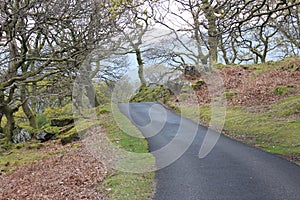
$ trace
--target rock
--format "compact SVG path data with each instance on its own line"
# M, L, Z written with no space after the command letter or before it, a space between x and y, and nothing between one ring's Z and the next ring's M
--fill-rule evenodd
M30 133L27 131L29 130L17 128L14 130L14 134L12 138L13 143L23 143L31 139Z
M57 119L52 119L51 122L51 126L53 126L62 127L67 125L72 124L74 123L74 119L72 118L55 118Z
M167 81L166 83L166 87L168 88L172 95L173 94L178 95L181 91L181 90L184 85L184 83L176 80L170 80L172 81Z
M80 140L80 137L78 133L77 132L72 134L71 134L61 139L62 146L63 145L65 145L74 141L76 141Z
M45 142L53 138L55 135L54 133L50 133L45 131L43 131L41 132L36 135L36 139L42 142Z
M184 74L189 76L196 77L200 76L200 74L196 66L190 65L185 65L184 68Z
M66 126L60 129L59 134L58 132L59 135L67 133L69 131L74 128L74 124L68 126Z

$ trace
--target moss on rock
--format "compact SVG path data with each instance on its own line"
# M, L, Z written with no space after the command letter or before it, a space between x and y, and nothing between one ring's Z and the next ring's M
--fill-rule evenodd
M165 103L170 97L171 93L170 93L169 89L164 86L157 86L155 87L144 87L140 88L139 92L133 96L130 100L130 102L152 102L156 101Z

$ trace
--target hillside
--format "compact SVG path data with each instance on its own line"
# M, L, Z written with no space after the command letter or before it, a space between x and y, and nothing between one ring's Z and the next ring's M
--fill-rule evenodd
M219 65L218 68L224 82L225 90L224 95L227 101L226 114L225 123L223 133L227 135L250 145L258 147L270 152L278 154L294 162L300 162L300 87L300 58L290 58L276 62L270 62L258 65L241 65L227 66ZM208 125L211 117L210 98L206 84L202 84L195 89L200 105L199 119L202 124ZM182 114L196 120L195 107L188 105L189 99L184 99L181 104L182 108ZM201 76L197 78L185 77L185 79L191 82L194 86L202 82Z

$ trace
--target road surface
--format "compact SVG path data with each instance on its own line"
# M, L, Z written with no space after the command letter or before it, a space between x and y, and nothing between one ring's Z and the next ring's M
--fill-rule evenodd
M221 135L213 150L204 158L200 159L198 155L199 150L208 129L179 116L156 103L133 103L126 107L126 104L121 104L119 108L143 133L148 138L149 146L149 151L156 157L156 164L159 169L155 174L156 189L154 200L264 200L300 200L300 167L281 158L276 156L251 147Z

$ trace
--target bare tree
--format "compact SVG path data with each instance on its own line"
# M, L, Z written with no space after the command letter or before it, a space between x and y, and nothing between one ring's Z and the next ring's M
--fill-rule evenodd
M113 30L114 19L110 18L110 5L105 4L99 7L99 2L95 0L87 0L74 1L70 0L64 1L21 0L12 1L0 0L1 7L0 10L1 15L0 38L1 44L0 67L5 75L1 75L0 92L0 113L4 114L7 120L5 132L10 141L15 125L14 114L21 105L30 122L31 126L36 127L36 119L34 107L34 101L31 101L35 85L41 81L46 79L51 80L51 77L67 77L62 75L67 73L76 77L76 70L81 63L90 52L99 45L107 43Z
M298 6L294 6L289 8L290 9L283 10L274 14L270 19L270 25L278 29L280 33L284 36L289 43L297 48L300 48L300 9L298 4ZM300 2L297 0L295 1L287 1L293 3Z
M121 32L125 42L122 47L123 54L130 54L130 53L135 55L138 66L138 75L141 83L141 87L146 87L146 81L144 75L144 61L142 55L145 47L143 47L145 34L151 29L152 24L152 20L151 18L153 14L152 5L151 0L150 2L144 1L135 1L134 3L130 3L126 5L127 10L122 14L123 21L117 25L119 31Z
M254 58L243 58L243 52L245 47L249 48L251 54L255 54L259 59L265 61L267 52L282 45L282 43L275 44L276 37L279 38L278 33L278 28L271 28L270 24L277 14L282 13L286 13L299 7L299 1L291 1L251 0L238 1L232 0L204 0L198 1L188 0L184 1L170 0L161 1L161 6L157 9L161 16L157 18L158 22L173 31L184 52L182 54L186 60L195 64L200 63L205 64L208 60L212 64L217 63L219 58L218 53L220 51L226 63L242 61ZM256 30L255 39L259 45L257 46L256 42L249 43L244 35L247 33L254 33ZM294 22L292 26L296 25L297 18L295 10L293 16Z

